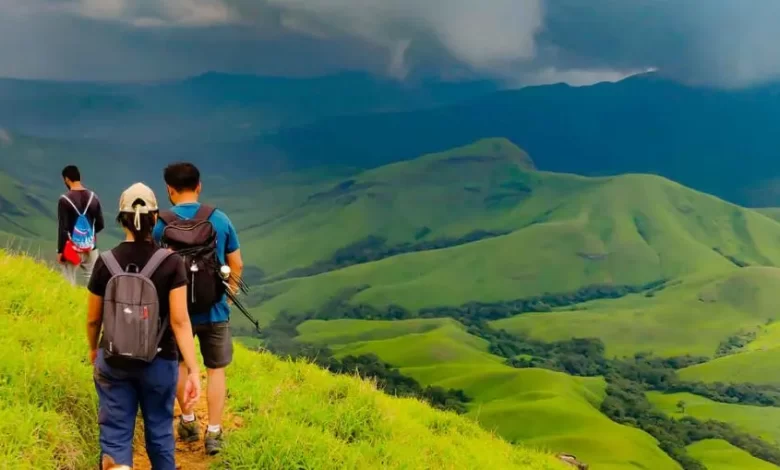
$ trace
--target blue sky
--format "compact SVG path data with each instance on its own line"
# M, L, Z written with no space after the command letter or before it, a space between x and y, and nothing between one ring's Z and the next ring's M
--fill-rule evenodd
M724 86L745 86L775 80L780 73L780 56L774 49L780 42L780 29L774 25L780 14L780 1L774 0L0 0L0 76L100 80L150 80L191 75L209 70L280 75L310 75L345 70L360 70L401 78L424 72L446 78L489 77L517 84L565 81L576 84L612 79L654 68L678 80Z

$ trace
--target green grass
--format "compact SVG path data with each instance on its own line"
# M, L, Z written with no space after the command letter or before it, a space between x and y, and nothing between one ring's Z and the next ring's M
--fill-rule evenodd
M574 378L561 373L537 369L516 369L503 365L502 360L487 353L487 344L481 339L468 335L460 325L449 320L415 320L395 322L337 320L333 321L309 321L299 327L299 341L324 342L330 345L338 355L373 353L424 384L463 389L475 401L469 405L469 416L508 439L538 448L571 453L598 469L620 469L643 468L632 462L639 462L653 469L675 469L680 468L660 450L652 437L638 430L616 424L600 413L598 408L605 395L605 382L599 378Z
M758 212L762 214L779 222L780 222L780 208L760 208L758 209L754 209Z
M494 327L517 333L523 332L542 340L553 341L579 337L599 337L605 342L608 355L625 356L642 351L664 356L691 354L713 357L721 341L741 331L755 331L768 336L761 343L765 345L780 346L780 335L775 334L776 329L767 330L766 323L778 316L776 306L780 300L780 268L750 267L713 275L706 273L685 278L683 283L669 287L650 298L640 295L633 295L622 299L597 301L577 306L577 310L563 310L551 313L519 315L509 319L492 322Z
M680 378L691 381L718 382L753 383L757 384L780 385L780 346L770 349L755 351L749 351L716 359L709 362L684 369L679 372Z
M668 415L678 419L684 416L691 416L703 420L711 419L732 424L744 432L757 436L775 445L780 445L780 409L771 407L761 407L722 403L716 402L700 396L687 393L664 394L657 392L648 392L648 398L653 405ZM686 402L685 415L679 412L676 404L681 401Z
M373 384L346 376L333 376L312 365L287 362L237 346L229 375L229 412L240 419L241 426L229 434L226 450L213 468L262 469L315 468L319 469L400 468L480 469L484 467L537 470L563 470L567 468L549 455L504 442L466 418L433 410L418 400L393 398L378 392ZM85 291L68 286L59 275L31 259L0 253L0 346L0 460L21 469L90 469L97 461L97 413L91 370L86 361L86 341L84 337Z
M688 454L692 457L702 462L708 470L778 470L777 466L756 458L743 450L735 447L723 440L707 440L698 442L687 447Z

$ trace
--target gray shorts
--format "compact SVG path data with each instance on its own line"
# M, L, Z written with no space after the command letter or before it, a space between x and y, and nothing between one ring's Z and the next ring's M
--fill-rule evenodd
M209 369L220 369L225 367L232 363L233 349L232 337L228 321L219 323L192 325L194 335L200 340L200 350L203 357L204 365ZM180 352L179 354L179 362L183 360Z

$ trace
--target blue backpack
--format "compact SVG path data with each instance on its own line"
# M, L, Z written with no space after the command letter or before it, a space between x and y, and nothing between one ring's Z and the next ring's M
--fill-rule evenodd
M83 211L79 211L75 204L65 195L61 196L69 202L78 215L73 231L69 236L70 240L74 247L75 251L83 253L89 252L95 247L94 222L90 222L86 215L94 197L94 193L90 191L90 197Z

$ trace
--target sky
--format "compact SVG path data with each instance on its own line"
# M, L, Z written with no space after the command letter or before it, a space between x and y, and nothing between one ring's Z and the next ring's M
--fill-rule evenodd
M780 74L780 29L774 25L780 14L779 0L0 0L0 76L49 79L130 81L168 79L211 71L296 76L357 70L404 79L417 76L436 76L444 79L491 78L522 85L564 81L576 85L616 79L653 69L677 81L723 87L746 87L776 80Z

